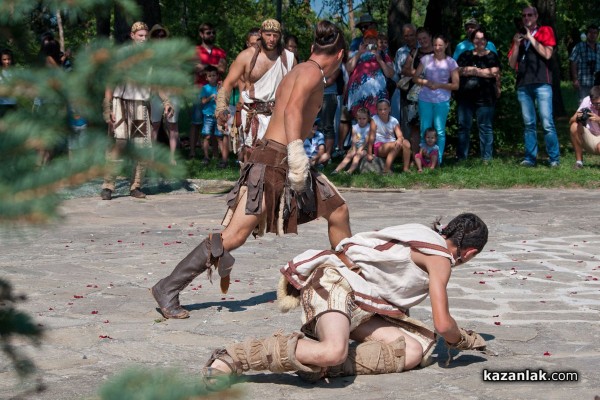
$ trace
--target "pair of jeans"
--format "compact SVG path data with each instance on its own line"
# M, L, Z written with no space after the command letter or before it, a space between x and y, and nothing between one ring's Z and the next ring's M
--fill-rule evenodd
M433 127L437 133L437 143L439 150L438 162L441 166L446 140L445 129L447 118L450 108L450 100L444 102L434 103L419 100L418 104L420 120L420 132L421 142L424 142L424 133L426 129Z
M335 116L337 108L337 94L332 93L330 94L324 94L322 107L319 113L320 123L320 131L324 134L325 138L330 140L335 139L335 133L334 124Z
M460 160L466 160L468 157L470 141L470 132L472 125L473 114L476 116L479 133L481 160L488 161L492 159L493 133L493 119L495 110L494 106L477 105L469 101L459 101L457 107L458 129L458 139L457 158Z
M524 160L535 166L537 159L538 147L536 127L536 113L535 106L537 101L537 107L544 132L544 139L548 156L551 163L560 161L559 144L553 118L553 99L552 86L549 84L530 84L517 87L517 95L521 108L524 127L525 156Z

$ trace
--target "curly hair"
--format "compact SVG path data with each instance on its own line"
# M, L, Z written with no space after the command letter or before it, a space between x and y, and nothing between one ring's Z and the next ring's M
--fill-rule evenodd
M433 229L437 231L448 239L460 250L470 248L475 248L478 253L481 252L488 240L488 229L485 223L476 215L472 213L463 213L454 218L445 226L439 229L441 217L435 220L433 224Z

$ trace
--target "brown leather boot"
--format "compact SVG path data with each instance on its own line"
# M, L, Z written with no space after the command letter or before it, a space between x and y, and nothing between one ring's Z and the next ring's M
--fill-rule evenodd
M181 319L189 317L189 312L180 305L179 298L179 293L200 274L211 267L211 265L217 265L221 269L225 267L229 273L235 260L229 253L223 249L221 235L216 235L211 235L202 242L177 265L170 275L164 278L151 288L152 295L158 304L162 313L165 318Z

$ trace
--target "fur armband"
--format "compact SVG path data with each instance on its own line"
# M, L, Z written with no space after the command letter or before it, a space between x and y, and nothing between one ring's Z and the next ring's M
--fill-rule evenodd
M310 165L309 159L304 149L303 141L301 139L297 139L287 144L287 160L289 168L288 173L288 181L291 188L297 193L301 193L306 190L307 178L308 178Z

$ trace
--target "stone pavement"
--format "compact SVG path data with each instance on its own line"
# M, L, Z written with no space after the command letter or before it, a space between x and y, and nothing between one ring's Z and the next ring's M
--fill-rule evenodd
M299 311L280 315L274 302L279 267L293 256L309 248L327 248L326 221L320 220L300 227L300 236L252 238L232 254L237 258L229 293L224 295L202 275L182 293L181 300L192 312L188 320L163 320L147 290L170 270L210 232L217 231L224 209L224 195L189 193L184 190L149 196L145 201L121 196L109 202L95 196L68 200L63 205L63 221L43 228L10 229L1 232L0 272L29 301L19 305L48 330L40 348L21 345L40 367L47 390L31 399L97 399L97 389L109 378L127 366L176 367L189 374L197 374L214 347L251 336L266 336L281 328L289 332L299 327ZM600 360L600 225L600 192L592 190L436 190L377 193L354 191L344 193L350 208L354 233L409 222L429 223L438 215L445 220L467 210L479 214L490 227L490 239L485 251L470 263L455 270L449 286L450 308L459 325L480 332L499 356L485 356L475 352L463 352L446 368L447 351L440 340L436 349L437 363L427 368L400 374L343 378L311 385L290 374L253 373L235 387L247 399L433 399L592 399L599 394ZM495 383L482 381L482 370L540 370L578 372L579 382L543 382ZM0 358L0 398L8 398L15 393L16 378L2 354ZM413 309L413 316L432 324L428 302Z

